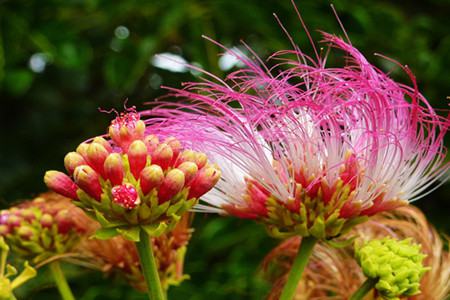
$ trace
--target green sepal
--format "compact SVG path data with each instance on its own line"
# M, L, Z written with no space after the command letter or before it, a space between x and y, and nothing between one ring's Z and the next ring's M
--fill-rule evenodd
M12 289L14 289L18 287L24 283L37 275L37 273L35 269L29 265L28 261L25 261L24 266L24 268L20 274L13 280L12 279L11 285Z
M338 241L334 239L326 240L324 240L327 244L334 248L338 249L345 248L353 244L357 236L354 236L344 240Z
M315 218L313 225L309 230L311 234L312 235L317 238L320 239L324 239L326 236L325 228L325 224L324 219L322 215L320 215Z
M106 240L116 236L120 234L119 233L117 230L118 229L114 227L112 228L101 228L96 231L91 237L92 238L94 238L102 240Z
M95 214L95 218L100 224L103 228L113 228L121 226L127 225L127 223L118 221L113 221L107 220L101 212L96 209L94 209Z
M5 277L10 277L16 275L18 272L16 268L11 265L8 264L6 267L6 272Z
M134 226L130 227L125 227L117 228L116 231L121 234L124 238L130 241L137 242L140 240L140 230L141 230L139 226Z
M145 225L141 226L144 231L151 237L157 237L164 233L167 229L168 227L166 223L161 222L157 224L153 224Z

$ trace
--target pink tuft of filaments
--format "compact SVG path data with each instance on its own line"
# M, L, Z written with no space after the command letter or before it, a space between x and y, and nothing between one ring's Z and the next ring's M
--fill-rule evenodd
M331 34L323 33L323 42L331 48L342 50L347 56L343 67L326 67L327 55L314 59L305 55L297 46L292 50L279 51L270 57L273 67L269 68L258 58L251 59L239 53L234 54L246 65L222 80L206 72L213 79L185 84L183 89L170 89L176 97L188 100L188 104L161 101L151 110L141 113L149 117L145 123L160 125L159 130L191 142L191 147L206 154L222 168L222 177L213 190L202 198L205 203L197 205L197 211L231 214L238 217L255 219L288 232L300 231L302 235L316 234L312 229L318 221L327 224L335 219L351 220L389 210L420 198L443 182L450 163L445 163L446 150L442 143L450 123L449 119L438 115L417 88L416 81L409 69L401 66L413 83L412 87L396 82L374 66L352 45ZM326 227L326 236L338 235L341 230L333 230L342 224ZM306 233L295 227L300 224L306 226ZM290 216L287 221L282 221L285 211Z

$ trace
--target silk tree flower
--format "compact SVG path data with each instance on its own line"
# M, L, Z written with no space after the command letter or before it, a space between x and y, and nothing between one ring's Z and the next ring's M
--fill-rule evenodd
M420 210L412 206L400 208L374 216L370 221L359 225L352 229L351 234L359 236L362 240L367 241L388 237L398 239L410 238L422 246L422 250L426 256L423 263L429 270L422 278L420 282L421 294L402 298L406 300L426 300L430 299L445 300L450 294L450 254L436 230L426 219ZM298 285L295 300L322 300L329 299L340 300L349 299L366 278L362 270L354 258L354 248L350 245L340 249L330 247L323 242L319 242L301 280ZM268 254L263 263L263 268L267 277L273 284L269 300L278 299L293 260L300 243L300 238L294 237L283 242ZM371 300L378 299L375 292L367 295L364 299Z
M159 276L151 238L170 232L176 225L183 215L197 203L199 198L211 189L217 182L220 176L220 172L216 165L209 164L207 156L203 153L185 149L179 140L170 135L155 135L155 130L160 124L147 127L135 110L131 109L112 120L107 137L97 137L88 142L81 143L76 151L67 154L64 161L68 175L57 171L48 171L43 178L49 188L62 195L70 198L89 215L100 223L102 227L94 235L100 239L108 239L120 234L125 238L136 243L144 277L146 281L149 299L156 300L164 300L164 293Z
M161 131L177 132L180 138L191 138L193 147L205 153L222 167L222 176L215 188L201 199L206 203L197 206L198 211L219 213L258 221L264 224L271 235L283 238L296 235L330 239L337 236L376 213L393 209L420 198L431 188L438 186L449 168L449 164L444 162L446 153L443 142L450 120L439 116L417 89L414 77L407 68L403 68L413 81L413 87L398 83L369 63L357 49L335 36L324 33L324 43L347 54L344 67L326 67L327 56L314 58L307 56L298 49L282 51L274 54L275 65L270 69L257 59L253 60L240 54L234 54L247 66L227 76L224 81L208 73L214 79L196 83L187 83L182 90L173 89L173 95L189 100L190 104L163 102L144 114L166 119L166 126ZM148 124L160 119L150 118Z
M76 215L79 213L78 208L74 210L65 209L59 199L60 197L53 194L44 194L30 201L27 201L11 208L0 212L0 234L5 240L14 254L35 264L41 264L48 260L71 252L76 247L81 235L85 233L86 229L82 223L77 221Z
M331 239L341 235L374 214L403 206L423 196L430 187L437 187L449 168L450 163L444 163L446 152L442 143L450 123L449 118L440 117L418 91L414 77L407 68L403 68L413 81L413 87L397 83L375 67L352 45L335 36L324 33L324 41L329 47L324 56L308 57L296 45L293 50L280 51L272 56L275 65L269 68L258 58L252 59L231 51L246 67L228 75L224 81L205 71L212 79L197 83L187 83L182 90L173 90L173 95L189 100L191 104L162 103L146 114L160 117L148 120L149 124L161 118L166 119L166 127L160 131L177 132L178 136L191 137L194 148L205 153L222 167L223 176L211 193L202 198L207 203L197 206L198 211L221 213L254 220L264 224L272 236L283 238L298 235L304 237L280 300L291 300L315 244L318 240ZM332 48L340 49L347 56L343 67L329 67L325 65Z
M140 264L137 250L134 244L120 236L118 236L108 240L86 239L81 243L79 250L81 255L86 256L89 262L102 271L110 275L116 275L121 278L125 278L128 283L138 290L143 291L147 289L142 272ZM163 289L167 291L170 286L178 285L190 276L183 274L184 259L187 245L191 235L190 222L190 215L185 214L175 227L173 231L166 233L158 237L153 238L153 246L159 275Z
M209 164L205 154L184 149L180 141L170 136L159 137L150 133L153 128L147 128L137 112L132 109L114 119L109 127L109 134L105 137L98 137L79 145L75 152L68 153L64 160L68 175L57 171L47 171L44 180L49 188L62 195L73 199L75 204L82 208L102 225L103 229L96 235L100 238L108 238L120 233L126 238L135 241L139 240L139 229L142 228L152 236L158 236L174 228L181 216L197 202L198 198L210 190L220 177L220 172L215 165Z

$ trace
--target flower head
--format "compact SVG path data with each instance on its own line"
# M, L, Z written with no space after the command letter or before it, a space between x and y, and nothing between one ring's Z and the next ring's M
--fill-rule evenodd
M422 251L426 256L423 263L430 270L424 274L420 282L420 294L403 298L410 300L425 300L430 299L443 300L448 297L450 290L450 255L438 233L427 221L422 212L413 206L408 206L375 216L368 222L358 225L350 233L358 235L365 241L389 237L399 239L410 238L421 245ZM341 248L334 248L321 242L316 247L312 258L305 272L304 277L298 285L296 300L316 299L321 300L329 299L330 294L334 295L333 299L340 300L348 299L366 279L365 274L354 258L354 249L351 245ZM300 243L300 238L295 237L286 240L273 250L266 258L263 265L267 276L274 284L269 299L278 299L280 291L284 284ZM366 299L376 299L375 294L369 294Z
M396 82L368 62L357 49L337 37L324 33L324 42L345 52L348 57L343 67L326 67L327 57L310 58L299 50L281 51L273 55L277 65L270 69L258 61L236 54L246 67L231 74L223 81L214 77L217 82L209 81L186 84L184 90L174 90L175 95L190 100L192 104L177 104L178 110L172 109L173 103L163 103L146 113L152 116L158 115L168 119L160 132L169 131L190 138L194 146L222 167L222 177L212 192L202 198L207 204L196 207L201 211L222 213L256 220L265 224L272 235L282 237L297 235L329 238L337 236L368 216L404 205L423 196L428 187L436 186L449 168L449 163L444 163L445 155L443 140L449 126L449 119L440 117L417 90L414 78L408 69L403 69L411 76L414 88ZM149 119L147 123L152 124L155 119Z
M51 257L72 251L79 241L81 235L85 233L87 228L79 218L79 209L75 207L68 209L64 206L70 200L51 193L46 193L32 200L6 210L0 211L0 234L5 240L15 254L34 263L40 263Z
M79 145L76 151L67 154L64 160L68 175L57 171L48 171L43 179L48 187L58 193L71 198L90 215L100 222L103 228L97 237L108 238L119 232L131 240L138 241L140 227L154 237L172 229L183 214L197 203L198 199L215 185L221 175L216 165L209 164L205 154L183 148L179 140L167 135L155 135L150 133L153 127L147 127L135 110L131 109L115 118L111 123L108 136L95 138Z

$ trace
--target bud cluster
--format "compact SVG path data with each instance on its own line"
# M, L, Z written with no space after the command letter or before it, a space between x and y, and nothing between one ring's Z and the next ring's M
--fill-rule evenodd
M422 262L426 255L422 253L420 244L415 244L409 239L399 241L391 238L386 238L378 240L372 240L361 246L356 245L355 250L356 258L363 271L366 276L377 280L375 287L383 298L391 300L397 300L402 296L412 296L420 293L420 281L422 276L429 268L424 267Z
M146 133L146 125L133 110L114 119L109 128L109 140L98 136L91 141L80 144L76 150L67 154L64 161L68 175L57 171L47 171L44 180L47 186L56 192L72 199L89 214L98 220L104 229L115 229L133 241L137 239L136 231L131 229L140 226L151 235L156 236L174 227L181 215L197 203L198 198L211 189L219 179L220 173L217 166L209 164L205 154L183 149L180 141L172 137L167 137L162 140L156 135Z
M61 209L56 205L49 204L43 197L39 197L34 200L9 209L0 211L0 236L3 236L13 252L24 258L29 259L34 263L38 263L54 255L65 253L70 251L76 244L79 239L79 234L84 233L84 228L80 227L74 220L72 212L67 209Z

